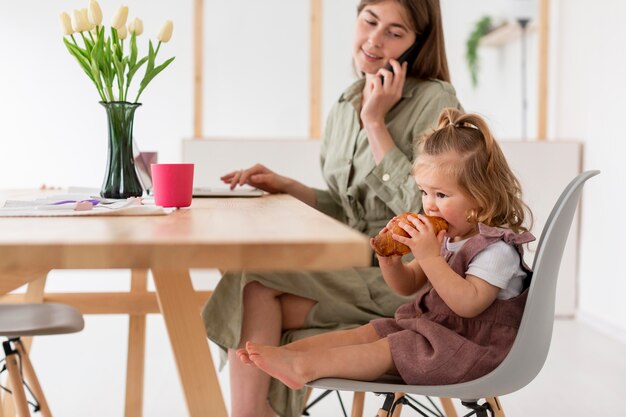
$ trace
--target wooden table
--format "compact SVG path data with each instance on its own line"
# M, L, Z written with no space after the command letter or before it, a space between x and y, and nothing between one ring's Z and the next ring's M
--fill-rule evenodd
M189 268L213 268L237 270L325 270L368 265L370 260L369 239L289 196L275 195L258 198L195 199L190 209L179 210L167 216L121 217L0 218L0 294L5 294L29 282L43 282L51 269L133 269L134 281L132 293L101 293L66 295L43 294L43 284L35 285L36 290L27 292L26 300L63 301L76 305L85 313L125 313L140 317L152 311L156 301L163 316L173 350L190 417L226 416L226 411L219 387L198 307L197 297L192 286L189 273ZM145 292L146 270L152 270L156 294ZM143 378L143 364L135 366L129 380ZM127 386L126 416L141 408L129 403ZM129 376L131 372L131 351L129 351Z

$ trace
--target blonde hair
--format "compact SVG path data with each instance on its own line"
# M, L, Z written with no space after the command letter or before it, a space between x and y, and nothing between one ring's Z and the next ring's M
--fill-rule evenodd
M461 191L478 202L479 210L468 213L468 221L472 223L483 223L489 226L510 228L517 233L528 230L532 225L532 213L527 205L521 200L522 192L520 182L512 172L499 146L483 118L475 114L464 113L454 108L445 108L440 114L437 127L434 132L420 139L418 143L417 157L413 165L412 173L415 174L425 168L443 169L445 173L456 179ZM438 156L453 153L455 160L430 168L424 159L428 156ZM526 213L530 222L527 228L524 224Z

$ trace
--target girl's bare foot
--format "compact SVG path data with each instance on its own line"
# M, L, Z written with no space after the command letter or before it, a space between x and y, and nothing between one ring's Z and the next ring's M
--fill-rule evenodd
M244 348L240 348L236 350L236 354L240 361L247 365L251 365L254 366L254 364L250 359L247 350Z
M296 351L292 351L278 347L260 345L250 342L246 342L246 349L250 359L257 367L273 377L279 380L292 389L301 389L308 380L300 371L297 360L301 353Z

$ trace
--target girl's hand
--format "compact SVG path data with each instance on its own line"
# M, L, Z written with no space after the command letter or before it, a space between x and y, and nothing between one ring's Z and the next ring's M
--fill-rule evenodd
M402 264L402 256L398 255L394 255L386 257L376 254L380 266L397 266ZM374 238L370 238L370 245L375 252ZM387 228L383 229L384 230Z
M442 242L446 232L442 230L439 235L435 235L433 226L424 215L419 214L417 219L413 216L407 217L412 225L400 221L399 226L408 233L410 237L404 237L396 234L392 234L393 239L408 246L415 258L418 262L424 259L439 256Z
M389 61L393 68L393 72L383 68L380 69L375 76L368 81L369 94L364 100L360 115L364 127L376 123L384 125L384 119L389 110L400 100L406 76L407 66L406 62L401 65L397 61L393 59Z
M273 194L278 193L284 193L286 188L291 180L287 177L279 175L260 164L257 164L247 169L243 169L231 172L224 175L220 178L223 182L229 185L232 190L238 185L242 185L247 184Z

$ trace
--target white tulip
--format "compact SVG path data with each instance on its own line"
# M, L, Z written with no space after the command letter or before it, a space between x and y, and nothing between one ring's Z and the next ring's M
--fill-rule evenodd
M157 37L157 38L160 42L167 43L171 38L173 31L173 23L171 20L167 20L162 27Z
M111 26L118 30L119 31L121 27L126 25L126 23L128 16L128 6L121 6L117 11L112 20Z
M88 23L84 21L84 19L83 14L81 10L73 10L72 12L71 21L72 29L76 32L82 32L86 30L88 30Z
M102 12L100 7L97 1L95 0L90 0L88 8L88 19L92 24L96 26L100 26L102 21Z
M126 28L126 26L122 26L118 31L117 29L118 37L121 41L122 40L126 39L128 32Z
M84 9L80 9L82 16L81 18L84 26L84 31L90 31L96 27L96 25L91 22L88 17L88 9L86 8L82 8Z
M137 18L135 18L128 26L128 31L129 33L133 33L137 36L141 35L143 32L143 23L141 19Z
M67 13L63 12L59 14L59 19L62 31L64 36L70 35L74 33L74 30L73 30L70 16Z

